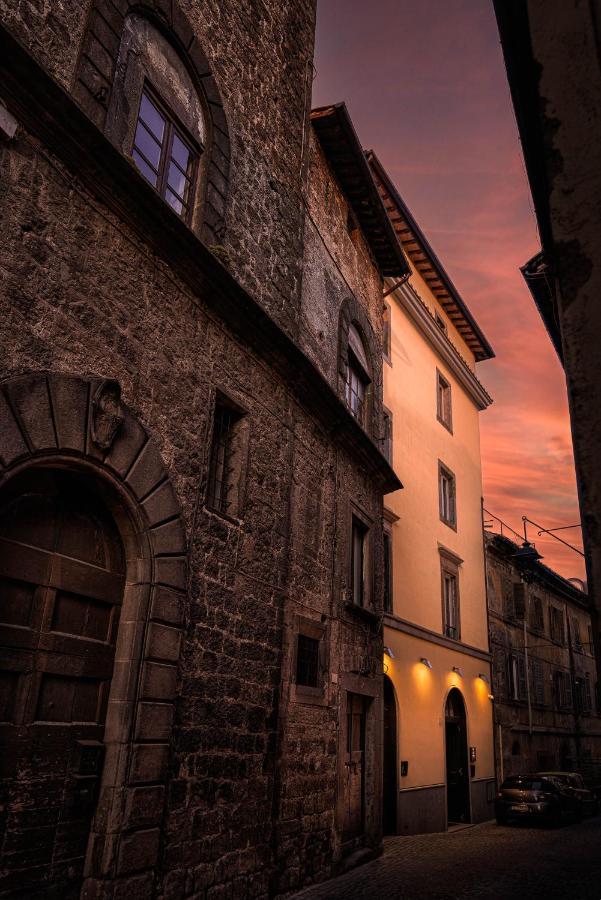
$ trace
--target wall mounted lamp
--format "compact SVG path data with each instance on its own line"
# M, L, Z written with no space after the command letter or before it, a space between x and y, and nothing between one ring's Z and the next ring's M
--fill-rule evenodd
M383 651L391 660L395 660L395 656L391 648L387 646L384 646Z
M477 676L481 679L486 683L490 685L490 679L488 675L484 673L481 673Z
M463 678L464 674L462 668L458 666L452 666L452 671L458 675Z
M432 664L428 658L424 657L422 657L421 659L420 657L420 662L424 664L428 669L432 669L433 668Z

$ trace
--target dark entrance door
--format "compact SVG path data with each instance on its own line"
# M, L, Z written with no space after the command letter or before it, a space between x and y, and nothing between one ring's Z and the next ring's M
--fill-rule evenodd
M383 697L384 701L383 722L383 830L384 834L395 834L397 830L397 795L398 791L397 768L397 727L396 704L393 684L388 677L384 675L384 684Z
M79 896L84 858L102 764L102 739L124 580L124 556L120 538L102 503L82 479L62 470L36 469L14 479L0 496L0 780L1 799L0 830L0 896L69 898Z
M465 708L462 696L459 690L453 688L448 695L445 713L446 758L447 800L447 818L449 824L464 823L470 822L469 774L468 762L467 733Z
M365 755L365 699L360 695L349 693L347 697L347 738L344 762L344 813L343 841L355 843L356 839L363 835L364 827L364 777Z

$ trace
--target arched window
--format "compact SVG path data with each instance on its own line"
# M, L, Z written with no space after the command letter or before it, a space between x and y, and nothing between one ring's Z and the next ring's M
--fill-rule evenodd
M345 387L345 397L348 408L359 423L365 426L367 419L367 408L368 390L371 380L369 372L369 366L363 341L355 325L351 324L348 331L348 345Z
M175 48L151 21L138 13L127 15L122 33L106 126L108 137L131 159L142 176L181 218L192 224L199 194L204 182L208 136L206 105L185 64Z

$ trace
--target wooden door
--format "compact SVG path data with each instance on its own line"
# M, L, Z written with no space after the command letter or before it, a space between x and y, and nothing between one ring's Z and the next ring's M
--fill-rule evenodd
M469 770L468 765L467 727L464 703L460 692L456 689L451 689L447 700L445 720L447 799L447 818L449 824L464 823L470 822Z
M0 836L0 896L69 898L79 896L84 859L102 766L103 733L124 580L124 557L120 538L102 503L83 479L62 470L37 469L13 480L0 499Z
M365 757L365 701L362 696L350 693L347 696L347 736L344 764L344 807L345 811L343 833L343 840L349 841L363 834L364 828L364 779Z

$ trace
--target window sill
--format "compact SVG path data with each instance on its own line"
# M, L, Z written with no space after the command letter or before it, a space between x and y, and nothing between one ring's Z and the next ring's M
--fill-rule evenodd
M328 701L324 687L314 687L293 683L291 687L291 693L290 700L301 705L322 706L328 706Z

